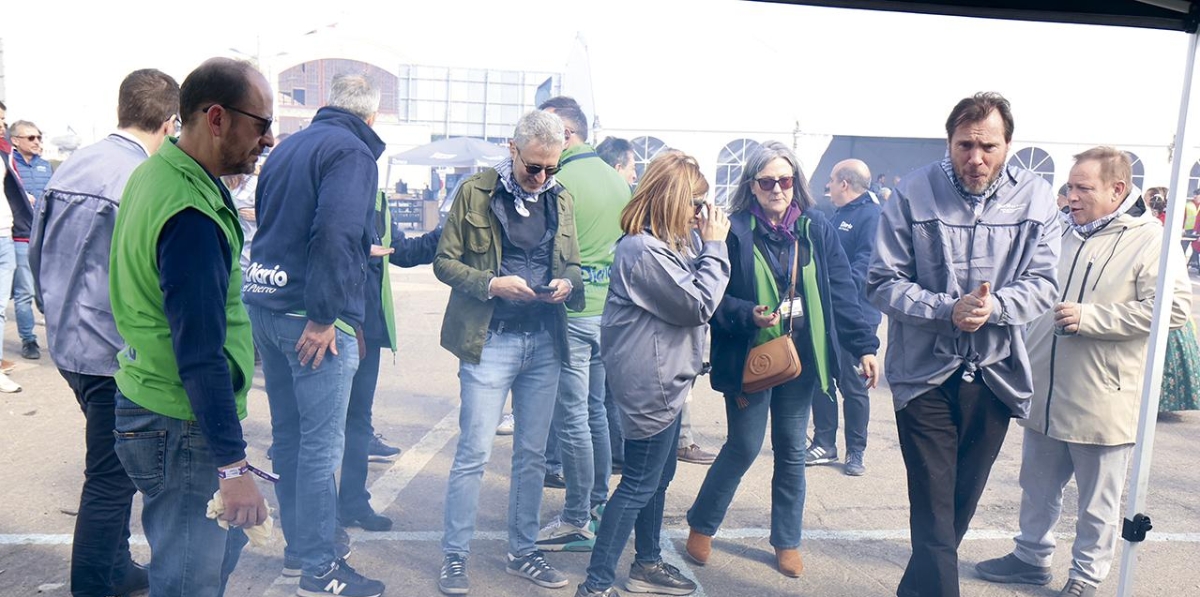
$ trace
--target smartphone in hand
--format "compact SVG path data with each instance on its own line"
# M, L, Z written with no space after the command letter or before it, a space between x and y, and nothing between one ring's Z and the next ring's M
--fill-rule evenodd
M533 291L537 294L541 295L548 294L552 294L556 291L555 287L547 284L548 285L538 285L533 287Z

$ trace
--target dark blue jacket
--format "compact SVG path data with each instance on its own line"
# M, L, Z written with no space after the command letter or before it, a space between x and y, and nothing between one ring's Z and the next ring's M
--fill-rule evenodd
M741 393L745 362L759 329L753 322L753 310L757 303L754 277L753 236L749 210L730 215L731 228L726 240L731 266L731 276L725 295L711 321L711 381L713 389L726 394L737 395ZM858 301L836 300L832 298L851 296L856 292L845 256L832 226L823 214L815 210L809 210L804 213L811 221L809 238L817 266L817 281L826 324L828 347L837 343L854 357L877 353L879 345L874 326L865 321ZM830 350L828 355L829 371L832 375L839 371L837 350ZM797 338L808 338L807 332Z
M874 201L869 193L864 193L856 199L836 210L831 219L831 224L835 231L849 263L851 277L857 290L856 294L867 322L877 327L881 321L881 313L866 300L865 291L866 276L874 250L875 237L882 208Z
M273 151L264 165L257 185L255 210L259 227L251 245L251 263L244 276L244 302L276 312L305 313L310 321L328 325L338 319L352 327L361 327L364 317L364 290L368 284L366 270L370 244L375 235L374 218L378 181L377 161L386 145L361 118L338 108L322 107L307 128L295 134Z
M29 239L33 214L33 208L26 196L26 189L15 170L8 167L10 157L8 153L0 152L0 161L3 161L8 172L4 179L4 195L9 205L13 220L13 224L11 232L14 239Z
M19 172L25 189L37 199L41 199L43 193L53 174L52 164L39 155L35 155L32 160L27 162L21 152L13 150L12 158L15 166Z

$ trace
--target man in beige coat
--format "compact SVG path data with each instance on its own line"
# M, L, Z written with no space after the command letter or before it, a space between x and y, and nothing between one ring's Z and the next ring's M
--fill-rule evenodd
M1136 436L1147 347L1154 305L1163 230L1131 185L1131 165L1127 154L1110 147L1096 147L1078 155L1067 185L1072 223L1064 234L1058 272L1062 302L1032 324L1027 335L1035 386L1029 419L1019 422L1025 429L1020 483L1022 490L1020 529L1013 554L977 564L979 575L989 581L1048 584L1052 577L1050 565L1055 545L1053 531L1061 512L1063 489L1073 475L1078 487L1078 517L1069 579L1059 596L1090 597L1110 570L1118 535L1119 509L1128 461ZM1190 312L1191 293L1188 277L1180 266L1174 287L1170 327L1181 328Z

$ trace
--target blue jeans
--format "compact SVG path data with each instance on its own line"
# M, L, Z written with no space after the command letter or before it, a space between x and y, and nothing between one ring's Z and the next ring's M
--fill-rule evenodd
M666 491L676 471L679 424L678 420L650 438L635 440L626 438L624 446L625 461L621 480L608 503L596 534L596 538L584 585L590 591L604 591L615 583L615 569L631 533L635 532L635 561L642 564L654 564L661 560L661 531Z
M854 367L860 360L838 346L840 369L836 374L837 390L841 393L844 422L845 445L847 454L864 452L867 442L867 431L870 413L869 394L864 379L855 372ZM814 430L812 445L830 450L835 449L838 424L838 410L834 388L830 388L829 396L815 396L812 407L813 426Z
M115 423L116 451L125 470L143 497L142 524L152 552L152 560L149 567L150 593L156 597L218 597L224 594L228 578L236 566L247 538L240 529L223 530L215 521L206 518L207 503L220 486L215 470L223 463L215 462L198 423L164 416L140 407L118 392L115 405Z
M461 388L460 435L453 463L449 474L445 502L443 552L467 555L474 531L483 474L491 455L495 434L510 389L515 426L508 511L509 553L519 557L535 551L545 470L545 448L556 396L561 365L551 332L495 332L488 330L479 364L460 362L459 376Z
M14 281L14 275L17 268L14 243L11 237L0 237L0 296L7 297L11 295ZM5 323L6 313L6 309L0 309L0 330ZM0 358L3 358L3 342L0 342Z
M353 379L346 417L345 443L338 494L338 516L343 520L360 518L373 513L370 503L370 494L366 487L368 472L369 450L374 431L372 423L372 411L379 371L381 346L368 342L365 356L361 361Z
M335 558L335 531L337 524L337 492L335 474L341 465L345 439L346 417L352 381L359 364L356 338L339 330L336 334L338 356L328 351L318 369L301 366L295 347L307 323L306 318L248 306L256 346L260 352L271 414L273 449L273 470L281 477L275 488L279 504L279 515L285 541L285 557L299 561L304 575L315 575Z
M604 404L605 386L605 372L601 359L600 332L600 316L569 319L568 334L570 353L569 364L564 366L560 375L552 429L557 433L559 454L566 484L566 493L562 517L565 521L584 528L590 519L590 507L607 502L612 458L609 441L608 420Z
M13 278L12 293L19 337L23 343L36 341L37 337L34 331L35 322L33 313L34 283L28 257L29 245L28 241L14 242L16 261L16 270Z
M772 482L771 524L770 544L777 548L788 549L797 548L801 541L803 511L806 492L805 479L805 434L816 385L816 376L810 370L796 379L771 389L744 396L743 407L734 396L725 395L728 430L728 438L710 469L687 516L689 527L709 537L716 534L743 476L759 454L765 437L768 414L771 421L771 434L774 463Z

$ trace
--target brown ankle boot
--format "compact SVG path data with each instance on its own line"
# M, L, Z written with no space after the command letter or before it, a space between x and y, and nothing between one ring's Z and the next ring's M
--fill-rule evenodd
M689 529L689 535L686 544L686 552L690 559L695 563L702 566L706 564L711 554L711 549L712 537L701 533L693 529Z
M777 559L778 567L781 573L792 578L799 577L802 573L804 568L802 559L797 549L787 549L775 548Z

